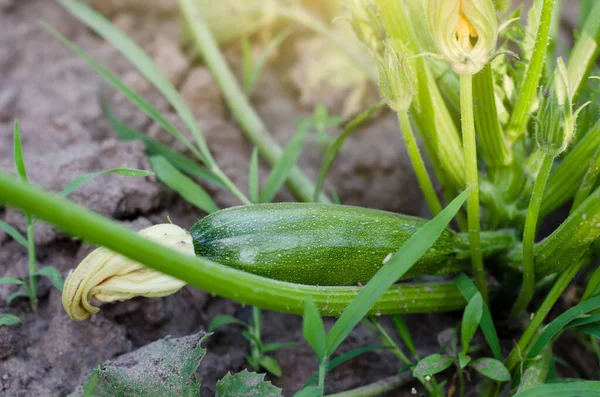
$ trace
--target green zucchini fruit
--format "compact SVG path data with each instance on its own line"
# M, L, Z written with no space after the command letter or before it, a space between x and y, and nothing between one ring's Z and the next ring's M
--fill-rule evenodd
M390 253L395 253L427 220L371 209L339 205L300 203L279 203L233 207L210 214L196 223L190 230L196 254L216 262L268 278L300 284L326 286L347 286L365 284L381 267ZM441 275L470 270L469 235L455 232L448 229L403 278L425 275ZM515 236L505 232L482 232L481 243L484 258L507 251L515 245Z

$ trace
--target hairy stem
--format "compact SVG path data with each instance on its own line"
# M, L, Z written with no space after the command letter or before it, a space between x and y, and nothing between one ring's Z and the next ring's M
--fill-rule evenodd
M435 216L442 211L442 206L436 193L426 168L410 124L409 115L407 111L400 111L398 115L399 120L405 145L418 181L432 215Z
M472 186L473 190L468 199L467 206L468 228L470 240L470 246L473 272L477 286L485 301L487 302L488 296L488 292L481 250L480 235L479 181L473 107L473 98L472 75L460 75L460 90L461 120L463 139L463 146L465 162L465 176L466 186Z
M191 257L148 240L119 224L56 195L30 185L26 185L8 174L0 170L0 203L19 208L40 218L73 236L77 236L91 243L103 246L156 270L184 281L204 291L243 303L281 312L302 314L306 295L311 295L322 315L337 316L345 309L359 292L362 287L325 287L295 284L264 278L235 269L198 257ZM391 287L378 301L371 310L369 314L420 313L454 311L464 307L465 301L454 283L430 283L426 284L401 284Z
M519 296L511 312L511 317L516 318L527 306L533 297L535 286L535 272L534 249L539 215L546 184L554 159L552 156L544 153L541 167L536 179L531 197L524 230L523 239L523 282Z

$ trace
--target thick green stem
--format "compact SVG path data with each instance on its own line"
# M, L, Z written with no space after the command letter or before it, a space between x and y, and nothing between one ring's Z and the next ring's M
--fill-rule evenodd
M476 284L485 301L487 301L488 293L485 272L481 250L480 235L479 181L473 107L473 98L472 75L460 75L460 87L461 121L463 137L463 144L465 163L465 176L466 186L472 186L473 190L468 200L467 205L468 228L470 240L470 246L472 263Z
M26 213L27 233L28 264L29 276L29 284L28 289L30 301L30 305L33 311L37 307L37 302L36 267L36 253L35 244L34 227L35 223L33 222L29 213Z
M577 209L587 198L595 186L598 180L600 173L600 146L598 146L579 189L576 194L571 208L571 212Z
M418 181L426 201L433 216L435 216L442 211L442 206L438 198L426 168L414 135L412 129L410 122L408 111L400 111L398 115L405 144L408 153Z
M202 15L193 0L180 0L182 14L203 57L205 62L219 86L232 113L249 139L258 149L262 157L271 165L275 164L282 156L282 149L268 132L263 122L251 105L246 95L234 76L216 42L205 22ZM301 201L311 202L315 186L298 167L294 167L288 179L289 186ZM329 202L325 195L321 195L320 202Z
M554 159L551 155L544 154L541 167L537 177L531 197L529 207L527 214L523 238L523 282L519 296L512 310L511 317L516 318L527 306L533 297L535 286L535 266L534 255L535 239L537 232L538 218L546 184Z
M326 397L377 397L394 390L404 385L412 380L412 375L406 373L404 374L400 374L386 378L371 384L354 389L339 393L329 395Z
M345 309L359 292L362 287L324 287L286 283L254 275L197 257L191 257L148 240L119 224L56 195L30 185L26 185L4 172L0 171L0 203L31 213L73 236L77 236L91 243L103 246L156 270L182 280L195 287L216 295L263 308L287 313L302 314L306 295L311 295L322 315L337 316ZM420 313L454 311L464 307L465 301L454 283L402 284L391 287L379 300L371 310L369 314Z
M511 372L525 355L526 349L529 344L537 333L540 327L554 305L562 295L565 290L578 272L585 263L583 260L579 260L567 269L561 274L535 314L531 322L526 329L517 344L513 349L506 360L506 366Z
M533 53L527 69L526 75L523 79L523 84L519 92L518 99L509 124L508 131L508 139L512 143L522 136L524 132L532 105L534 99L537 93L538 86L545 63L546 56L552 22L552 16L555 0L544 0Z

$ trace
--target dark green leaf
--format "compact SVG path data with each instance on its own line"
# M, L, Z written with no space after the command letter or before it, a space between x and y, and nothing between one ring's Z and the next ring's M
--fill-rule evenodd
M217 382L216 389L216 397L281 397L282 389L279 388L272 385L272 383L264 380L265 374L258 374L246 370L232 375L229 373L223 378Z
M321 391L318 387L314 386L307 386L295 394L294 393L294 397L322 397L323 395Z
M15 228L5 222L1 220L0 221L0 230L2 230L23 246L27 246L27 239Z
M51 266L47 266L40 269L34 274L50 278L55 288L62 292L64 285L64 280L61 272L57 269Z
M344 363L360 355L373 351L385 349L390 349L386 346L365 346L350 351L340 355L327 362L327 372L332 370ZM309 385L317 383L318 379L318 372L315 372L307 382L305 383L304 388L308 387Z
M454 361L453 357L446 355L437 354L433 354L426 357L419 361L413 371L413 376L417 377L432 376L441 372L442 372L451 366Z
M208 213L211 213L220 210L208 193L194 181L183 174L162 156L153 156L149 158L150 163L158 178L169 187L181 195L186 200L197 207Z
M10 295L7 299L6 302L7 307L10 307L13 301L18 298L29 298L30 296L28 292L27 291L19 290Z
M562 383L558 383L537 385L516 394L512 397L598 397L600 394L600 381L574 381L576 382Z
M81 397L94 397L94 390L98 381L99 376L100 366L99 366L94 369L94 370L90 375L87 380L83 387L83 393Z
M248 324L232 316L226 315L218 315L213 318L210 322L208 327L208 331L211 332L217 329L226 325L233 324L241 325L246 328L248 327Z
M315 305L311 297L307 295L305 306L303 321L303 333L306 340L312 348L320 363L325 358L326 340L326 336L322 318Z
M600 338L600 324L586 324L588 325L583 325L576 328L579 329L579 330L597 338Z
M461 352L461 353L458 354L459 364L460 368L463 369L471 362L471 357L468 355Z
M545 347L549 344L558 333L576 318L594 310L600 308L600 296L597 296L579 304L566 311L545 327L532 346L527 355L528 358L533 358L540 354Z
M266 203L271 202L276 194L285 182L295 166L302 152L304 143L307 133L307 128L299 128L289 144L287 145L278 161L274 165L260 195L260 203Z
M11 277L3 277L1 278L0 279L0 284L5 284L22 285L26 285L26 284L23 280Z
M577 327L583 325L595 323L600 322L600 314L595 314L593 315L586 315L576 319L572 321L569 325L571 327Z
M254 147L250 163L249 170L248 180L249 188L249 193L250 199L252 203L258 203L260 199L260 194L259 169L259 165L258 148Z
M397 330L399 334L406 346L414 357L418 355L411 335L402 317L398 315L393 315L392 319Z
M262 367L268 372L272 375L276 377L280 377L282 374L282 370L277 360L272 357L268 356L262 356L260 359L259 363L261 367Z
M242 331L242 336L248 340L256 345L261 353L262 351L262 345L261 341L257 338L257 336L250 332L244 331L243 333Z
M20 318L14 315L5 313L1 313L3 314L0 314L0 326L9 326L18 324L21 321Z
M117 174L122 176L131 177L145 177L154 175L154 173L149 171L143 170L134 169L126 168L117 168L113 169L103 171L91 173L79 176L65 187L60 194L61 196L65 197L76 190L82 185L87 182L99 176L109 174Z
M497 360L503 360L500 345L495 326L488 307L484 301L483 306L483 311L481 319L481 329L494 355ZM463 274L454 279L461 293L468 302L478 292L477 288L470 278Z
M315 190L312 201L317 202L321 192L330 166L347 138L354 133L358 126L370 118L375 111L385 106L385 102L381 102L376 105L368 109L357 116L347 124L342 132L327 149L324 155L323 161L318 173Z
M481 358L474 361L471 365L476 371L489 378L496 381L503 382L507 382L511 379L510 374L508 370L503 363L495 359L491 358Z
M14 156L14 163L19 177L22 182L26 183L28 180L26 168L23 155L20 135L20 131L19 126L17 121L15 121L14 126L13 144Z
M299 343L297 342L288 342L284 343L272 343L264 344L263 347L262 352L265 353L276 351L282 349L280 348L289 347L294 347L299 345Z
M476 293L469 301L465 309L461 325L461 331L462 353L466 354L472 339L479 326L483 311L483 300L480 293Z
M352 330L364 317L384 292L407 272L417 261L436 241L460 209L470 194L471 187L462 193L455 199L439 214L425 225L406 241L390 261L383 265L366 286L362 288L355 298L343 312L330 331L327 337L327 344L326 356L330 356L337 348Z

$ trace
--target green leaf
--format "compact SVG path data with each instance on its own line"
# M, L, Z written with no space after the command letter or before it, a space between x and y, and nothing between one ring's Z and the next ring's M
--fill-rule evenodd
M272 383L264 380L265 374L258 374L246 370L232 375L229 373L223 378L217 382L216 389L216 397L281 397L282 389L279 388L272 385Z
M162 156L153 156L149 158L150 163L158 178L169 187L181 195L186 200L197 207L208 213L211 213L219 210L219 208L214 202L208 193L194 181L183 174Z
M347 124L342 132L327 149L324 155L323 161L320 167L317 178L315 190L312 201L317 202L321 192L330 166L347 138L354 133L358 126L370 118L375 111L382 108L386 103L381 102L376 105L366 110L358 115Z
M39 276L42 276L50 278L55 288L61 292L63 291L64 284L64 280L62 275L60 271L55 268L50 266L46 266L38 270L35 274Z
M27 239L15 228L5 222L1 220L0 221L0 229L10 236L16 241L22 245L27 247Z
M562 383L557 383L537 385L516 394L512 397L594 397L598 397L600 394L600 381L574 381L576 382Z
M260 195L259 190L260 190L259 173L259 162L258 151L257 147L254 147L250 163L249 170L248 180L249 188L249 193L250 199L252 203L258 203L260 199Z
M159 155L166 159L177 168L188 175L199 178L205 181L221 187L225 187L221 180L205 167L198 164L194 161L179 153L167 147L137 130L120 121L112 112L105 95L100 94L100 103L104 114L107 118L116 134L121 140L138 140L144 143L146 147L146 152L148 156Z
M483 299L480 293L476 293L469 301L465 309L461 326L461 331L462 353L466 354L472 339L479 326L482 317L483 309Z
M22 182L26 183L28 180L26 168L23 155L20 135L20 131L19 126L17 121L15 121L14 126L13 139L14 161L15 166L19 177Z
M353 329L357 325L386 290L405 274L417 261L436 241L460 209L470 194L472 188L468 188L455 199L439 214L425 225L406 241L393 257L385 264L380 269L354 299L341 315L328 334L326 356L330 356Z
M117 174L122 176L131 177L146 177L154 175L154 173L149 171L127 168L116 168L108 170L86 174L78 177L71 182L61 191L60 195L64 197L68 196L71 193L87 182L99 176L109 174Z
M62 5L74 16L106 40L126 58L168 101L180 116L194 137L201 151L201 159L205 162L211 158L203 135L191 110L177 90L164 75L150 57L129 37L114 26L110 21L87 5L75 0L59 0Z
M327 366L326 368L327 372L332 370L344 363L356 357L366 353L378 350L390 349L388 346L375 345L373 346L366 346L358 348L342 354L327 362ZM317 383L319 374L315 372L304 385L304 389L308 387L309 385Z
M323 396L322 392L318 387L314 386L307 386L295 394L294 393L294 397L321 397Z
M497 333L490 311L487 305L483 301L483 311L480 324L481 325L481 329L491 349L493 354L496 359L502 361L503 358ZM455 280L456 283L461 293L469 302L478 291L472 280L462 273Z
M104 364L98 371L98 377L91 393L94 397L104 397L125 396L129 397L168 396L200 397L200 382L196 377L196 371L206 352L200 345L208 335L201 333L180 338L165 338L142 347L135 351L121 356L116 359Z
M397 330L399 334L406 346L414 357L418 355L411 335L402 317L398 315L393 315L392 319Z
M208 331L211 332L217 329L226 325L233 324L241 325L246 328L248 327L248 324L232 316L228 315L218 315L213 318L210 322L208 327Z
M7 307L10 307L13 301L18 298L29 298L30 296L28 292L27 291L19 290L13 293L7 298L6 303Z
M542 351L553 339L558 333L576 318L596 309L600 308L600 296L589 299L579 304L566 311L545 327L532 346L527 355L527 358L533 358L539 355Z
M86 382L83 387L83 392L82 397L94 397L94 390L98 381L99 377L100 365L93 370L93 371L88 378Z
M419 361L413 371L413 376L416 377L432 376L438 373L442 372L451 366L454 361L453 357L446 355L437 354L433 354L426 357Z
M570 323L569 324L570 327L578 327L578 326L600 322L600 314L595 314L593 315L586 315L581 317L574 320Z
M109 83L125 96L129 101L135 105L150 118L159 124L181 142L193 153L204 162L204 157L192 143L180 132L156 109L138 93L132 89L123 82L114 74L102 66L84 51L49 25L44 24L45 29L66 46L88 63L92 67ZM66 7L66 3L71 3L79 7L81 3L70 0L58 0ZM110 29L116 30L111 24Z
M252 60L249 43L245 36L243 42L245 46L244 50L244 60L246 63L246 51L248 51L248 60L249 64L248 70L244 69L244 89L247 94L251 93L254 89L265 66L267 62L280 45L289 37L293 30L294 29L289 28L283 30L273 37L264 47L254 65L252 65Z
M597 338L600 338L600 324L586 324L588 325L583 325L576 328L579 329L579 330Z
M500 382L507 382L511 380L510 374L508 370L501 361L491 358L481 358L474 361L471 365L471 367L481 374L493 380Z
M11 277L3 277L1 278L0 279L0 284L4 284L21 285L26 285L26 284L23 280Z
M285 182L290 174L293 170L302 152L304 143L307 133L307 128L299 128L289 144L287 145L278 161L274 165L260 195L260 203L266 203L271 202L276 194Z
M0 326L9 326L18 324L21 321L20 318L14 315L5 313L1 313L3 314L0 314Z
M307 296L305 304L305 307L303 319L303 333L306 340L312 348L320 363L325 358L326 342L326 335L322 318L315 305L311 297Z
M285 343L272 343L264 344L262 350L263 353L273 352L285 347L295 347L299 345L299 343L297 342L287 342Z
M259 340L257 336L250 332L244 331L243 333L242 331L242 336L248 340L256 345L260 352L261 351L262 353L262 344L260 340Z
M276 377L281 377L282 373L282 370L279 364L275 358L268 356L262 356L259 361L260 366L263 368L272 375Z
M458 354L459 364L460 368L463 369L471 362L471 357L468 355L461 352L461 353Z

